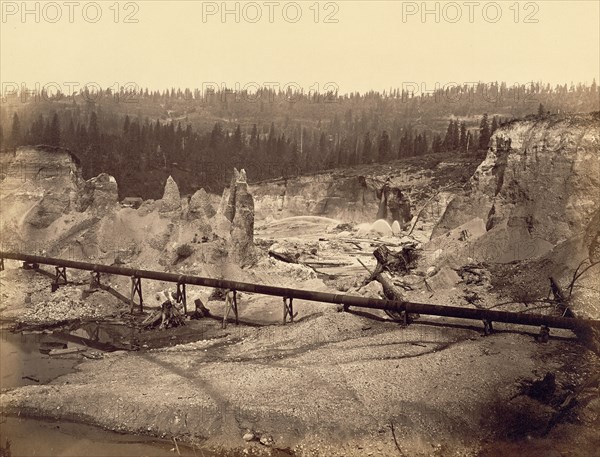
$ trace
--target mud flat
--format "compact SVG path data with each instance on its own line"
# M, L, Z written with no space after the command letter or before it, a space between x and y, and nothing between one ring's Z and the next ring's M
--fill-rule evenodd
M172 456L175 450L175 445L173 441L159 440L143 436L132 436L103 430L96 427L73 423L39 420L27 418L3 417L0 423L0 436L4 445L5 439L9 439L11 443L10 448L12 457L28 457L36 455L44 456L49 455L59 455L65 457L97 456L110 457L119 457L125 455L142 455L150 457L165 457ZM186 457L193 456L200 452L184 445L178 443L179 454ZM203 449L203 454L207 457L215 455Z

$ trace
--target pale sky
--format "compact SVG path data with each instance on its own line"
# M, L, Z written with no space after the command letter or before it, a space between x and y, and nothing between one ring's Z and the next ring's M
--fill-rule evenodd
M423 2L377 1L225 2L227 9L240 11L221 18L222 2L176 1L110 2L25 2L32 12L22 16L22 2L1 1L2 13L0 37L0 79L4 85L11 83L44 84L52 82L67 88L70 83L81 85L97 83L104 87L131 83L153 89L172 87L198 88L211 83L234 85L277 83L281 86L294 83L307 91L333 82L340 92L383 90L411 83L425 84L428 90L436 84L505 81L510 84L537 81L554 83L589 82L600 75L600 1L476 2L424 2L431 13L421 17ZM125 17L129 14L138 23L125 23ZM325 23L326 16L338 22Z

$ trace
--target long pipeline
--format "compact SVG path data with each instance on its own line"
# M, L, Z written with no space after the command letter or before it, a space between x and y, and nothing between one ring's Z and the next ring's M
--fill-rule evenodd
M600 321L594 320L542 315L436 305L420 303L396 301L389 300L288 288L187 275L89 263L84 262L9 252L0 252L0 258L22 261L31 264L42 264L108 274L215 288L231 289L237 291L304 300L345 305L356 307L385 310L400 311L423 314L477 320L484 320L514 324L537 326L545 325L549 327L575 330L593 327L600 329Z

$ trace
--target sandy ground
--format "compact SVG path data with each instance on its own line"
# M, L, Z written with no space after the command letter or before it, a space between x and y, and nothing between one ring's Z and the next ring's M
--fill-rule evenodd
M140 332L117 345L137 350L106 352L100 360L84 360L75 371L44 385L26 386L3 392L0 398L3 413L90 423L114 430L176 439L227 455L255 454L313 456L440 456L562 455L590 457L600 450L599 356L580 344L571 332L553 330L549 343L536 342L537 328L496 325L494 335L483 336L481 323L423 316L405 329L381 312L341 312L333 305L294 300L298 315L294 324L281 325L282 309L281 298L241 294L240 303L241 326L230 325L222 330L218 319L191 321L181 328ZM377 282L358 290L367 273L357 259L373 267L372 250L380 241L374 238L347 240L348 235L329 230L330 220L319 221L307 220L312 230L303 230L297 219L258 230L264 248L285 239L303 252L302 260L341 264L314 268L284 263L263 256L252 270L230 270L233 279L376 296L380 293ZM72 284L49 294L50 277L20 268L17 262L7 262L8 269L0 273L2 301L1 320L48 325L75 319L83 321L125 320L130 306L105 289L85 297L86 273L69 273ZM456 283L458 278L444 272L423 285L424 276L414 275L406 279L418 284L404 292L415 301L466 307L465 294L478 292L484 299L481 306L492 307L499 301L486 285ZM224 302L208 300L209 288L189 288L189 302L200 296L215 317L223 316ZM541 395L528 386L554 372L557 383L550 393ZM159 304L152 301L153 293L169 285L156 282L144 283L150 313ZM104 278L113 290L128 295L128 278Z
M103 359L81 362L77 372L59 378L48 385L22 387L4 393L0 396L4 413L80 421L115 430L177 438L212 450L235 449L267 454L277 449L297 455L341 456L390 455L501 455L485 453L490 441L496 451L510 449L514 442L534 443L540 453L556 447L554 439L526 439L540 434L559 410L554 403L589 380L589 373L598 373L598 357L579 345L569 332L557 333L547 345L536 342L533 334L518 328L497 327L498 333L484 338L476 324L425 317L405 329L381 316L339 312L333 306L299 301L295 305L301 313L294 324L278 325L282 310L271 299L246 296L246 308L242 307L241 318L263 319L262 326L232 325L221 331L215 321L199 321L192 324L212 329L211 338L178 345L178 329L169 330L171 347L133 352L105 353ZM598 416L574 420L561 434L561 446L571 446L571 455L591 456L599 439L590 435L590 426L598 424ZM549 404L522 394L521 381L541 378L547 372L556 372L558 387ZM222 311L222 303L209 301L209 309L218 316ZM2 272L3 283L8 276L30 275L34 272ZM599 392L596 382L579 399ZM255 438L247 443L242 437L250 432Z

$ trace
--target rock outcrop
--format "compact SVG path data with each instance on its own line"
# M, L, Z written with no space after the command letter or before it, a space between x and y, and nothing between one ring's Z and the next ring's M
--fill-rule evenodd
M599 113L586 115L556 116L511 122L497 130L491 139L488 154L471 179L471 193L466 197L453 199L433 232L432 238L440 236L474 218L482 218L488 232L477 241L481 249L489 251L491 246L497 252L503 254L501 259L488 259L508 262L543 255L557 245L584 231L600 207L600 163L599 158L600 138L598 130Z
M225 214L226 219L231 220L230 235L230 246L229 255L230 259L241 266L247 266L253 263L255 259L254 232L254 201L252 195L248 189L248 185L246 181L246 174L244 170L238 171L234 170L235 183L232 182L229 195L228 204Z
M228 221L233 222L234 217L235 213L236 197L236 192L235 190L238 180L240 180L240 172L234 167L233 176L229 188L225 190L223 196L222 200L223 214ZM243 181L246 182L245 176Z
M105 173L103 173L95 177L90 179L85 182L79 196L79 200L78 211L90 210L95 214L102 214L114 208L118 203L118 187L115 178Z
M159 212L163 213L169 213L181 211L181 198L178 186L174 179L170 175L165 184L163 196L161 200Z
M409 158L386 164L363 165L341 170L327 171L310 175L270 180L250 185L254 197L257 219L263 220L269 217L277 219L298 216L320 216L355 223L372 223L378 219L384 218L391 224L397 219L402 226L411 220L412 214L426 201L440 190L445 189L427 207L420 216L420 221L429 224L436 224L444 211L448 200L461 192L464 185L471 177L482 159L472 156L459 155L442 157L438 154Z
M213 207L210 201L210 197L202 187L192 195L190 199L188 209L189 213L192 218L212 218L216 212Z
M19 148L13 156L8 158L2 180L0 184L0 199L3 214L2 227L12 221L19 224L24 223L26 228L42 229L47 227L64 214L77 209L80 189L83 183L79 161L76 156L66 149L46 146L27 146Z
M410 221L412 217L411 210L411 205L406 193L403 193L401 189L392 185L389 179L378 193L380 200L379 206L377 214L377 219L384 219L391 223L394 221L398 221L402 224Z

